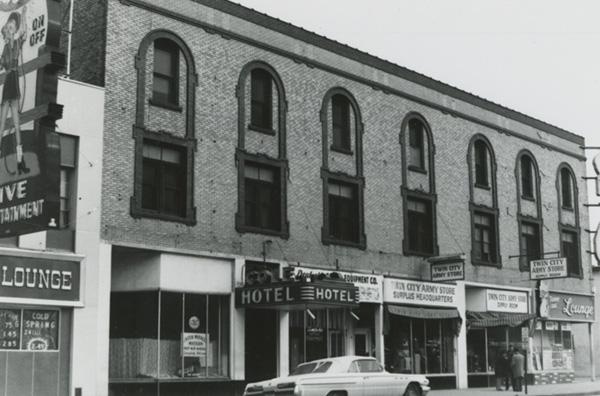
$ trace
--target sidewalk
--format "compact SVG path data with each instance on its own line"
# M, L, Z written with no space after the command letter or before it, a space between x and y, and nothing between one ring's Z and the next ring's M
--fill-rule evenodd
M581 382L577 381L569 384L529 385L528 389L528 395L543 396L562 396L566 395L573 396L585 396L600 395L600 381L592 382ZM467 395L478 396L495 396L504 395L508 396L519 395L524 395L524 392L515 392L511 390L507 391L496 391L495 388L470 388L472 389L454 390L435 390L430 392L427 396L463 396Z

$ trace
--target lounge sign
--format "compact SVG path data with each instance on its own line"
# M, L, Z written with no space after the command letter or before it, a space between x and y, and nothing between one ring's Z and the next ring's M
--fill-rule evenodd
M384 278L384 302L388 303L435 306L453 307L457 307L456 292L456 285L449 285L400 279L388 278Z
M79 301L80 289L80 262L12 257L1 257L0 262L0 297L53 300L58 301Z
M302 276L314 274L323 274L328 275L334 272L338 273L346 282L352 283L358 288L359 296L359 301L362 303L383 303L383 276L379 275L358 273L353 272L333 271L301 267L294 267L294 276Z
M552 320L573 321L593 322L595 319L595 310L594 297L590 295L584 295L556 292L550 291L548 315L548 319Z
M358 303L358 290L354 285L346 283L321 281L307 282L302 281L300 282L279 282L255 286L235 288L235 297L236 307L260 308L277 307L285 307L292 309L295 307L302 308L306 306L326 306L355 307Z
M567 269L567 259L563 257L562 258L558 258L534 260L530 261L530 279L534 280L545 279L563 278L568 276Z

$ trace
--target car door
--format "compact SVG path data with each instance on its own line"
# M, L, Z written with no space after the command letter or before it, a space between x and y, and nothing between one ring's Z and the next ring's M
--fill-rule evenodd
M383 367L374 359L364 359L355 361L362 377L363 391L363 396L397 396L400 394L398 385L395 381L394 376L384 371Z

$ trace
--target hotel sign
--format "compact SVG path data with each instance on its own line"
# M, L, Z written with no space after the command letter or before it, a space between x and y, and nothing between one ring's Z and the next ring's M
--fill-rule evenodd
M75 302L80 300L80 262L12 257L3 257L0 261L0 298L4 297L28 299L38 299Z
M257 308L283 308L292 309L296 308L301 309L307 306L353 307L358 306L358 290L354 285L344 282L334 282L320 281L308 282L300 281L298 282L280 282L254 286L236 288L235 293L235 299L236 307Z
M383 303L383 276L379 275L359 273L353 272L335 271L312 268L300 267L294 267L294 276L303 276L315 274L320 274L329 275L333 272L335 272L341 276L346 282L353 283L358 288L359 296L359 302L364 303Z
M530 279L534 280L545 279L564 278L568 276L567 267L567 259L563 257L564 258L558 258L534 260L530 261Z
M390 278L384 278L384 302L388 303L432 306L453 307L457 306L456 285L449 285L427 282Z

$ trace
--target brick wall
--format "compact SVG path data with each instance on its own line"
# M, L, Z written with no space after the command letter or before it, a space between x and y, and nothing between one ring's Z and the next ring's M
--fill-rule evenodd
M399 96L374 89L370 86L237 40L210 33L196 26L114 0L108 3L106 93L102 222L102 237L109 242L133 244L150 248L167 248L228 253L260 257L264 239L274 240L267 252L269 258L329 267L337 259L344 270L359 269L415 277L428 276L428 268L421 258L402 256L403 228L401 186L400 128L405 115L414 111L422 114L431 126L436 151L435 160L439 254L470 253L471 247L467 154L468 142L475 133L483 134L490 140L496 156L502 269L466 265L468 280L517 286L531 286L527 274L518 271L518 260L507 257L519 253L515 169L516 154L524 147L533 153L540 167L544 225L544 251L559 251L556 174L560 162L568 162L578 175L580 203L586 202L587 190L579 176L584 174L584 163L573 157ZM133 194L133 149L132 126L135 120L136 84L134 58L142 38L149 32L158 28L170 30L180 36L192 50L198 75L195 134L198 141L194 170L195 190L194 200L198 223L194 227L149 219L132 219L128 202ZM253 234L240 234L235 231L234 222L237 209L237 172L234 157L238 137L236 87L242 66L254 60L262 60L276 69L284 84L288 103L287 144L290 175L288 183L288 214L291 235L287 240ZM320 110L324 94L335 85L345 88L358 100L364 125L365 229L367 237L367 250L321 245L322 211L322 182L320 175L322 156ZM551 289L589 291L588 237L583 233L581 252L586 280L584 284L576 279L555 281ZM228 16L208 11L192 1L182 0L172 5L209 23L232 24ZM280 36L257 27L247 36L269 43ZM499 126L519 128L522 135L530 134L531 128L497 116ZM574 144L535 130L540 141L559 143L574 150ZM295 49L308 55L317 51L297 41ZM587 211L582 206L580 213L582 229L587 227ZM439 95L439 103L448 102L447 96ZM365 68L363 78L370 78L372 73ZM347 61L338 58L339 65Z

